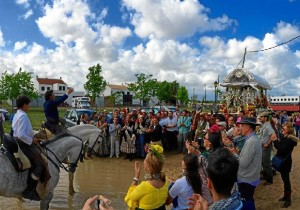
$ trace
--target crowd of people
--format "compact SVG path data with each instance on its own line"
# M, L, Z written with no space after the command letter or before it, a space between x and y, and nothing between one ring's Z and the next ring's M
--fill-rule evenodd
M166 205L172 204L172 209L255 209L254 195L256 187L260 184L261 180L265 180L264 186L271 185L273 181L274 170L270 161L274 155L282 159L281 167L276 169L280 174L284 185L283 196L278 200L284 202L282 207L286 208L291 206L291 189L290 174L292 166L292 152L298 141L298 129L299 114L292 118L288 116L286 112L276 113L265 111L258 114L241 111L236 115L182 110L177 106L175 112L162 110L155 114L154 111L146 112L142 109L114 109L111 119L105 110L103 114L95 113L90 121L84 114L78 124L91 124L100 128L104 135L110 158L120 157L120 152L124 153L126 158L132 160L136 158L143 158L144 181L140 181L140 174L141 166L135 160L134 171L134 177L124 200L130 209L154 209L159 210L166 209ZM26 96L20 96L17 100L18 110L14 117L12 125L13 135L24 151L34 163L35 167L28 180L28 187L22 196L39 201L37 196L32 194L40 175L40 161L35 148L36 140L33 136L31 124L26 113L29 108L30 99ZM183 155L182 164L182 177L177 180L171 180L163 171L164 160L163 151L173 151ZM50 92L45 104L45 110L47 120L47 126L58 132L58 113L47 110L51 108L57 112L57 103L53 100L54 94ZM109 200L103 197L104 204L100 205L100 209L113 209L107 205ZM90 198L83 209L89 209L95 198ZM74 90L70 89L66 94L65 98Z
M143 181L139 184L140 166L135 161L135 176L126 196L125 201L130 209L165 209L166 205L172 204L172 209L255 209L254 195L256 187L264 180L263 185L267 186L273 184L273 177L276 173L272 167L271 161L273 156L279 156L283 161L279 171L284 185L283 196L278 200L283 202L282 208L291 207L291 188L290 175L292 164L292 152L298 141L296 123L297 116L288 118L286 112L278 113L267 111L258 114L241 111L237 114L215 114L184 110L180 111L178 106L176 112L162 110L155 115L151 110L148 114L143 110L134 109L129 113L127 109L114 111L113 123L106 122L109 126L109 133L113 133L113 128L120 130L120 137L111 139L113 142L119 141L120 146L122 141L129 142L134 139L135 143L131 143L131 147L135 147L133 154L137 157L144 159L144 170L146 174ZM163 163L162 151L173 151L184 155L182 163L182 178L170 181L162 171ZM156 127L160 127L159 132L153 134ZM125 130L129 134L124 134Z

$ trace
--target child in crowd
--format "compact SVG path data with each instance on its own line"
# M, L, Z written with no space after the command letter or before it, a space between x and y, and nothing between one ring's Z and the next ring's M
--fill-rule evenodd
M121 126L122 125L118 124L118 118L116 117L114 117L112 125L111 123L109 127L110 141L111 139L110 146L110 157L111 159L114 155L115 154L118 159L119 157L119 153L120 135Z

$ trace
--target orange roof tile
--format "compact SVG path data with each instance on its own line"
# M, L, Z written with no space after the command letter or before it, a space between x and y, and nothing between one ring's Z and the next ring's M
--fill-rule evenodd
M45 84L49 85L58 84L63 84L68 85L61 79L57 79L41 78L36 78L39 84Z
M109 84L108 86L112 89L119 90L128 90L128 87L123 85L113 85Z

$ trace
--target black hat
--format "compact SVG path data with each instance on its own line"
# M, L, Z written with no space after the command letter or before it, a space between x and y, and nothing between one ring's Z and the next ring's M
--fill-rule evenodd
M242 117L241 121L236 123L239 124L243 124L256 125L260 125L260 124L256 122L256 118L252 117Z

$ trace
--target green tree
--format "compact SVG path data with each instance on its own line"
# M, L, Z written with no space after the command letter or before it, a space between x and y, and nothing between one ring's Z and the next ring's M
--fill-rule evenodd
M163 81L157 85L156 95L160 101L161 102L163 101L173 103L171 104L176 104L177 98L177 93L179 86L179 84L175 81L171 82Z
M124 105L122 104L123 100L123 92L121 91L117 91L113 93L112 93L110 97L109 95L109 98L112 102L113 100L114 105Z
M20 95L25 95L32 99L37 99L39 96L38 91L34 89L34 85L31 80L32 79L31 74L30 72L23 71L21 67L18 72L14 74L10 74L5 71L2 75L0 82L0 99L2 100L6 100L10 99L12 102L12 104L14 104L14 100ZM13 111L13 106L12 109Z
M102 68L100 64L98 64L95 66L89 67L89 72L86 77L87 78L87 82L84 84L84 88L88 91L88 93L91 97L92 101L95 101L98 96L99 98L100 93L104 91L107 84L107 83L104 79L102 75L101 77Z
M170 83L170 87L169 91L170 97L169 102L173 104L176 104L177 100L177 95L179 87L180 86L178 82L176 80Z
M160 102L165 101L169 101L170 97L169 91L170 89L170 83L165 80L166 81L164 81L160 83L158 83L158 87L156 93L156 95L158 99Z
M134 83L130 83L128 86L128 90L134 94L133 98L135 99L139 99L140 101L140 106L142 101L144 102L143 105L147 104L150 101L151 97L155 96L155 93L157 89L157 80L152 78L153 75L147 75L143 73L139 74L135 74L137 81Z
M177 93L177 100L181 102L179 103L186 104L190 101L189 100L188 91L185 86L180 86Z

